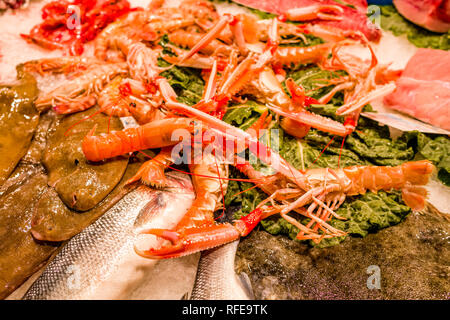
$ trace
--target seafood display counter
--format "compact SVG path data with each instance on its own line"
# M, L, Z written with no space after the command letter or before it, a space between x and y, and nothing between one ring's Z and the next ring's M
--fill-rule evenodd
M66 0L56 1L9 2L1 7L0 24L0 269L0 299L448 299L449 232L450 160L450 81L449 0L412 6L409 0L396 0L393 5L371 6L364 0L232 1L164 0Z

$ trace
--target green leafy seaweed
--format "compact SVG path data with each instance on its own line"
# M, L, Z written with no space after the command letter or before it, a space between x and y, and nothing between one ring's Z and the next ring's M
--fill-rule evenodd
M338 164L342 167L354 165L397 165L414 158L414 151L405 138L393 140L389 137L389 129L385 126L380 126L375 122L369 119L361 118L358 127L358 131L348 136L342 149L342 138L335 138L326 150L321 154L323 147L329 143L332 137L327 133L312 129L303 140L299 141L287 134L275 123L270 129L279 129L279 154L298 169L306 168L325 167L337 168ZM365 236L369 233L398 223L410 212L409 208L402 203L401 198L397 193L389 193L381 192L374 194L370 192L362 196L352 197L338 210L338 214L348 219L343 221L333 218L330 223L335 227L347 232L353 236ZM261 200L267 197L262 191L252 187L251 183L246 182L230 181L227 193L225 197L225 205L235 207L234 215L237 219L251 212ZM224 118L225 121L245 130L265 111L265 107L255 102L250 102L229 111ZM298 232L297 228L281 218L276 216L260 222L264 229L271 234L284 234L294 239ZM339 120L335 115L336 106L331 105L315 105L310 108L315 112L324 115L329 115ZM346 237L326 239L319 244L323 247L337 244ZM245 178L234 169L230 172L232 177ZM307 224L308 219L298 215L296 219ZM259 170L263 165L258 163L254 166Z
M333 227L346 232L350 235L356 237L364 237L373 232L398 224L411 212L410 208L402 203L400 192L389 192L379 191L377 194L370 192L363 195L355 197L351 197L335 212L346 220L331 219L330 223ZM279 218L271 218L261 221L261 223L265 230L274 235L280 234L284 234L295 240L297 234L300 230L283 219ZM319 247L328 247L338 244L345 239L345 236L328 239L324 239L318 244L310 243ZM306 223L310 220L299 215L296 218Z
M438 170L438 178L444 185L450 186L450 139L446 136L425 134L417 131L412 131L404 134L402 138L407 144L413 147L416 153L416 159L427 159L433 162L436 166Z
M198 69L183 67L174 66L174 67L161 73L161 77L162 76L168 79L169 83L174 89L178 96L178 101L184 103L188 105L193 105L199 102L202 97L204 86L205 85L203 80ZM158 62L159 66L164 67L169 66L169 63L159 58Z

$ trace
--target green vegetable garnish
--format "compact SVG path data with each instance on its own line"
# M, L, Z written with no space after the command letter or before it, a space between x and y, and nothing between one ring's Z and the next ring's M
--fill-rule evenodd
M193 105L199 102L202 97L203 92L205 83L201 77L199 69L195 69L186 67L182 67L174 66L169 70L163 71L160 75L168 79L169 83L174 89L178 96L178 101L184 103L188 105ZM169 66L169 63L160 58L158 61L158 65L161 67Z
M411 160L425 158L434 162L439 169L439 178L445 183L450 185L450 140L445 137L432 137L418 133L406 133L396 140L390 139L389 128L369 119L361 117L356 131L347 137L344 144L342 137L334 137L327 133L312 128L301 142L284 132L277 122L273 121L271 129L279 129L279 154L297 169L310 168L334 168L361 165L395 166ZM412 210L402 202L400 192L387 192L381 191L376 194L369 192L363 195L349 197L336 213L348 219L343 221L334 218L328 223L352 236L365 237L368 233L400 223ZM333 72L325 71L314 65L301 65L287 69L287 77L302 85L311 97L318 98L329 92L334 87L325 80L347 75L344 71ZM204 87L204 82L199 71L194 69L181 67L174 67L160 74L168 79L178 95L178 100L192 106L201 99ZM249 182L229 181L224 201L227 208L233 210L236 219L250 213L267 195ZM419 34L412 35L415 27L404 19L390 6L382 8L383 15L382 22L386 28L393 29L396 34L410 33L417 45L430 46L444 45L443 38L422 30ZM257 102L250 96L245 104L230 104L223 120L246 131L268 108ZM294 239L298 232L297 228L276 215L261 222L262 227L271 234L284 234ZM310 105L308 110L343 122L345 118L336 116L337 106L343 105L343 94L338 94L326 105ZM345 237L321 240L319 246L323 247L339 244ZM271 169L257 161L255 168L265 174L271 174ZM230 167L230 178L246 178L233 167ZM262 18L272 18L274 16L257 10L250 10ZM310 220L298 214L296 219L305 224ZM310 38L309 45L323 42L318 38ZM160 59L159 66L168 66L168 63ZM166 37L160 44L164 47L169 42ZM371 111L370 106L366 106L364 111ZM301 39L296 45L303 46ZM325 145L330 145L324 152Z
M410 208L402 203L400 192L395 192L387 193L381 190L377 194L370 192L360 196L347 198L346 202L335 212L348 220L331 219L330 223L333 227L342 230L355 237L365 237L371 232L375 232L381 229L395 225L399 223L411 212ZM274 217L262 221L261 224L265 230L272 234L284 234L295 240L299 229L292 225L282 218ZM329 239L324 239L318 244L310 243L319 247L328 247L338 244L346 238L345 237L337 237ZM297 214L295 218L307 224L310 220Z
M357 9L356 8L354 5L350 4L347 3L341 0L334 0L336 3L346 6L353 9Z
M298 169L302 169L303 163L306 168L315 168L326 167L337 168L339 163L342 168L353 165L398 165L414 158L414 150L403 137L393 141L389 136L389 130L387 126L380 126L370 119L360 118L358 131L348 136L341 151L342 138L335 138L323 154L319 157L324 147L333 137L327 133L312 129L301 142L285 133L277 124L274 128L280 131L280 155ZM381 192L375 194L368 192L367 194L348 198L345 203L336 213L348 219L344 221L332 218L331 225L352 235L364 237L369 233L397 224L411 211L408 207L404 205L399 194L395 192L391 193ZM259 202L268 197L263 192L255 188L249 189L254 185L246 182L230 181L225 199L225 206L236 207L234 214L236 219L251 212ZM244 129L249 127L265 110L264 106L252 101L247 108L240 106L229 111L223 119L227 122ZM278 216L260 222L264 229L271 234L284 234L294 239L298 232L297 228ZM337 107L330 105L311 106L311 111L325 115L334 115ZM345 237L325 239L320 243L321 247L335 245L342 241ZM233 169L231 173L231 177L246 178ZM308 223L308 219L299 215L295 217L304 223ZM371 110L367 106L366 111Z
M417 131L405 133L402 138L415 149L417 160L424 159L432 161L436 166L438 170L438 178L444 185L450 186L450 140L447 136L435 135L421 133Z

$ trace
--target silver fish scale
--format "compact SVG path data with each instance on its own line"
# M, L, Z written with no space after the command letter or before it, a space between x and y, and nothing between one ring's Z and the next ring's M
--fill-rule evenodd
M120 263L121 257L132 250L137 237L135 231L136 227L135 222L141 211L151 200L162 201L158 198L171 192L159 190L153 190L144 186L142 186L128 194L96 221L69 241L48 265L42 274L33 284L22 299L39 300L84 299L99 286L105 284L101 281L114 271ZM176 180L187 179L179 174L170 173L166 175Z
M81 299L87 288L91 288L101 282L102 274L112 271L115 257L120 257L120 251L130 249L133 245L136 236L129 237L133 232L133 224L140 211L151 198L154 191L150 189L140 188L127 195L93 224L88 227L82 232L71 239L56 256L38 279L30 288L22 299ZM101 263L108 260L108 264Z
M231 243L212 249L202 252L197 271L197 275L191 297L192 300L243 300L254 299L253 291L249 280L247 274L236 275L234 269L234 263L236 251L239 243L239 239Z

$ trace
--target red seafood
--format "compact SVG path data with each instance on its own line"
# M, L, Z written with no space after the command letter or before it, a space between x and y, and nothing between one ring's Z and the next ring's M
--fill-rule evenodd
M95 136L95 128L85 137L82 143L82 150L87 160L94 161L99 161L132 152L152 148L159 148L176 144L179 140L173 139L172 135L175 130L180 129L192 133L194 129L194 120L187 118L171 118L154 121L136 128L131 128L120 131L113 131L107 134L103 134Z
M299 20L311 20L315 23L337 27L344 30L361 31L370 41L378 41L381 36L381 30L369 21L366 15L367 11L367 1L363 0L350 0L342 1L354 7L348 6L332 0L249 0L234 0L234 2L253 8L280 15L288 15L285 17L295 20L296 10L301 8L303 13L307 7L311 14L307 15L304 13L299 17Z
M62 1L53 1L46 4L42 9L42 16L43 22L35 26L28 35L22 33L22 37L28 41L39 45L48 49L68 49L70 54L75 55L80 55L83 51L83 44L94 39L99 33L104 28L118 17L130 11L130 3L126 0L66 0Z
M151 229L142 231L142 233L155 235L171 242L159 248L151 248L147 250L135 250L138 254L144 257L154 259L165 259L183 256L231 242L249 234L261 220L278 213L286 220L300 229L297 240L313 239L317 242L322 239L346 235L326 222L333 216L339 219L344 219L335 214L334 210L342 204L346 195L362 194L369 190L373 191L398 189L402 190L403 199L415 210L421 210L424 206L426 192L421 186L427 183L434 167L429 161L416 161L394 167L356 166L337 170L325 169L314 169L305 171L309 182L309 188L307 192L297 189L289 188L280 175L262 177L258 175L259 181L257 185L270 194L269 199L263 202L249 214L231 224L218 224L214 221L213 213L216 208L220 194L219 182L221 175L210 162L209 166L200 165L199 175L195 176L194 185L201 183L201 188L196 187L197 198L190 210L173 230L161 229ZM311 219L311 223L305 226L287 214L291 211L296 211ZM250 165L243 165L238 168L250 176L254 168ZM209 178L204 177L204 168L209 168ZM264 206L267 201L272 201L272 206ZM318 207L322 209L316 214L312 213ZM215 170L217 178L211 178ZM308 210L303 209L304 205L309 205Z

